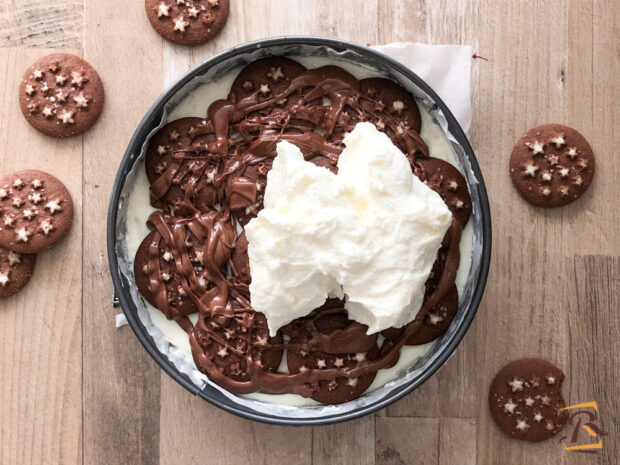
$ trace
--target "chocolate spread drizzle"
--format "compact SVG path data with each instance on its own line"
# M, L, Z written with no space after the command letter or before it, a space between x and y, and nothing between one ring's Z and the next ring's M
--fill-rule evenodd
M252 311L248 285L231 275L228 266L237 235L235 223L246 224L262 207L262 195L278 141L287 140L298 146L307 160L327 159L335 170L342 147L342 137L360 121L381 121L383 126L391 129L390 136L399 147L404 148L413 168L416 159L429 157L428 148L415 130L406 127L379 102L360 92L359 82L350 74L336 66L324 66L288 78L288 87L268 98L259 97L260 89L238 100L232 93L228 99L215 101L208 109L208 118L189 129L187 143L172 150L172 161L150 187L153 200L162 199L170 188L182 180L185 195L173 212L158 211L149 216L148 224L156 233L149 244L146 270L149 286L159 309L170 319L175 320L187 332L196 366L213 381L234 393L264 392L273 394L293 393L308 397L317 389L321 380L351 379L392 366L398 361L400 349L419 328L430 309L438 303L454 283L459 261L460 223L454 219L446 236L445 266L418 314L397 340L384 340L377 357L366 358L347 368L313 368L294 374L277 372L275 367L265 368L261 360L267 354L280 356L284 349L308 352L347 353L365 353L377 344L377 335L366 335L367 327L354 322L327 332L318 327L319 318L345 312L341 302L327 305L283 328L275 338L264 338L264 317ZM171 250L176 270L180 276L182 290L198 307L198 322L194 325L169 298L160 267L160 248L161 241ZM216 188L219 205L202 211L191 201L206 185ZM200 243L204 282L200 281L188 249ZM238 376L229 375L232 357ZM234 334L235 344L231 343L228 334ZM214 355L214 347L224 356Z

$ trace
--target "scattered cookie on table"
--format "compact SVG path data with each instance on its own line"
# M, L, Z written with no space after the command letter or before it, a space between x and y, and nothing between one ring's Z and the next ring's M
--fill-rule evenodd
M55 245L66 235L73 221L73 203L70 195L64 184L50 174L36 170L24 170L7 175L0 179L0 245L20 253L30 254L39 252Z
M510 160L510 173L513 184L521 196L529 202L537 206L549 208L562 206L571 203L582 195L592 182L595 166L594 156L591 147L582 135L572 128L558 124L545 124L529 130L515 145Z
M561 390L564 374L560 369L545 360L533 358L525 358L510 363L501 369L492 381L489 392L489 407L494 421L502 432L513 438L535 442L543 441L554 436L566 425L569 416L567 411L560 411L565 405Z
M164 39L180 45L196 45L204 43L217 36L226 23L229 15L229 0L145 0L145 5L147 16L152 26Z
M33 272L36 260L36 255L28 254L21 254L0 246L0 298L6 298L16 293L27 284L31 277Z
M47 135L60 138L77 135L89 129L97 120L102 110L104 99L104 91L102 82L98 74L92 66L78 56L65 53L55 53L40 58L25 71L19 87L19 99L22 112L27 120L33 127Z

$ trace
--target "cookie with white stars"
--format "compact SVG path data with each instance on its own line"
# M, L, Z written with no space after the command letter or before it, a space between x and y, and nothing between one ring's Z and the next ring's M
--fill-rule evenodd
M36 260L36 255L30 254L21 254L0 246L0 298L5 298L14 294L23 288L27 284L31 277L33 272Z
M220 173L222 169L222 164L215 147L215 137L212 125L206 118L187 117L170 122L159 130L150 141L146 154L145 167L148 179L151 185L151 204L157 208L162 208L168 212L172 209L176 216L188 216L198 211L210 211L221 199Z
M230 7L229 0L145 0L145 7L147 16L153 28L165 39L176 44L190 46L202 44L217 36L227 22Z
M7 175L0 179L0 245L20 253L29 254L37 253L53 246L63 239L68 232L73 221L73 204L70 194L64 184L51 174L37 170L23 170Z
M440 195L454 216L458 221L463 229L466 225L472 212L472 203L466 181L458 169L450 163L435 157L417 158L414 163L413 167L414 173L421 180Z
M572 128L558 124L545 124L529 130L515 145L509 163L510 173L513 184L523 198L534 205L547 208L564 206L574 201L586 192L593 179L595 166L594 154L589 144L581 134Z
M398 125L419 133L421 129L421 117L419 109L411 93L401 86L392 80L384 78L368 78L360 81L360 89L363 97L359 105L370 114L376 114L380 117L378 121L389 122L393 122L395 126L388 124L387 127L379 127L379 129L386 132L391 138L391 132L398 132Z
M282 345L284 340L279 332L275 337L270 337L266 317L261 313L254 313L251 319L219 316L205 319L197 324L194 331L204 354L223 376L239 382L247 382L252 378L247 372L258 369L267 372L276 372L281 362L283 355ZM239 304L234 299L230 299L230 305L234 308L239 308ZM251 362L247 359L251 353Z
M98 74L92 66L80 57L66 53L55 53L43 57L34 62L25 72L20 83L19 92L19 99L22 112L28 122L39 131L53 137L63 138L83 133L95 124L101 113L104 101L104 91L102 82Z
M319 315L296 320L282 330L291 337L287 353L287 364L290 373L306 373L312 370L315 381L307 383L312 393L310 397L316 401L328 404L339 404L355 399L364 393L375 379L376 372L368 372L358 377L337 376L335 377L321 376L321 370L342 370L353 369L378 357L377 334L367 335L367 326L348 319L343 307L344 302L329 298L325 305L316 310Z
M569 418L568 411L562 409L565 405L561 390L564 374L561 370L546 360L534 358L525 358L510 363L501 369L492 381L489 391L489 407L494 421L500 430L512 438L534 442L544 441L554 436L563 429Z
M269 107L273 109L285 108L299 102L302 96L301 90L282 98L273 100L278 95L287 90L292 80L304 72L306 68L296 61L285 57L270 57L254 61L241 70L233 82L228 97L231 101L236 102L249 97L255 97L259 103L274 100Z
M419 345L426 344L438 338L448 329L458 310L458 289L454 284L436 306L430 309L419 329L407 339L406 345ZM402 328L390 328L380 333L389 340L397 340L408 325Z

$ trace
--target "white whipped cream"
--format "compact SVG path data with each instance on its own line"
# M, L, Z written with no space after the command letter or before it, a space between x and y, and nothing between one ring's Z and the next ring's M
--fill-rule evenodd
M452 215L440 196L413 175L407 159L385 134L379 131L370 123L358 123L355 128L344 140L346 147L338 160L339 175L304 160L300 150L288 141L277 144L277 156L268 175L263 210L246 227L252 281L250 287L251 301L254 309L265 314L272 335L282 326L322 305L329 295L348 296L345 306L350 318L369 326L368 334L392 327L399 327L413 320L423 303L424 287L442 240L451 222Z

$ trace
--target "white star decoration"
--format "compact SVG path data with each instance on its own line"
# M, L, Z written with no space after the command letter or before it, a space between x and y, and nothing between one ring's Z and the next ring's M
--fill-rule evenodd
M73 99L79 108L87 108L89 100L86 96L85 98L83 91L80 94L73 96Z
M547 171L542 174L542 180L546 182L548 182L552 180L552 178L551 174Z
M156 8L156 10L158 18L160 18L163 16L168 17L169 15L169 6L163 2L161 2Z
M30 235L26 229L24 228L20 228L16 233L18 241L24 242L24 243L28 241Z
M282 71L281 67L271 67L269 73L267 73L267 77L269 77L276 83L280 78L284 78L284 74Z
M12 205L17 208L21 207L22 203L23 203L22 199L18 197L15 197L13 200L13 201Z
M43 75L43 72L40 70L38 69L34 71L33 75L36 80L38 80L42 79Z
M577 186L580 186L583 182L581 176L576 176L573 181L573 184Z
M35 192L34 193L29 195L28 198L32 203L36 205L42 201L42 197L39 193Z
M528 396L525 400L525 402L526 406L530 407L534 405L534 399Z
M52 215L56 213L58 211L62 211L61 205L59 200L52 200L48 202L47 202L44 209L48 209Z
M358 379L356 378L352 378L347 381L347 385L351 386L352 388L356 386L358 381Z
M515 403L513 403L512 399L509 399L507 403L504 404L504 408L505 412L510 413L512 414L517 406Z
M538 412L534 415L534 419L536 422L540 422L543 418L542 414L539 412Z
M405 108L405 103L399 100L397 100L393 102L392 107L395 112L400 115Z
M218 351L217 354L221 357L223 358L227 356L228 354L228 352L226 348L224 347Z
M535 177L536 175L536 170L537 172L539 168L535 165L530 163L531 164L527 164L524 168L524 175L527 176Z
M10 216L6 216L4 220L4 225L8 227L12 227L14 223L14 221L13 217Z
M161 156L165 154L166 153L166 149L165 146L161 145L160 144L157 148L157 153Z
M517 420L516 428L519 430L524 431L528 429L529 427L525 420Z
M200 9L199 11L195 6L192 6L192 7L188 9L188 16L194 18L196 18L199 13Z
M530 143L529 149L533 151L533 155L542 154L544 153L544 145L540 142L536 140L531 145Z
M71 73L72 81L71 79L71 84L77 86L78 88L82 88L84 81L85 83L85 78L80 72L72 71Z
M60 88L56 93L56 98L58 101L59 102L65 102L68 96L68 94L62 90Z
M572 159L573 158L576 156L577 156L577 151L576 147L571 147L566 154L566 155Z
M8 193L6 189L2 188L1 190L0 188L0 199L4 200L5 199L8 197Z
M334 361L334 366L338 368L343 366L344 364L344 359L342 358L336 358Z
M523 380L519 380L518 378L514 378L512 381L508 382L508 385L512 388L512 392L521 391L523 391L523 387L524 383Z
M317 362L317 367L320 368L324 368L326 367L326 363L325 360L321 359L320 358Z
M43 185L42 181L38 179L34 179L32 182L32 186L34 189L38 189L42 187Z
M445 319L441 316L437 314L433 313L429 313L428 315L429 319L429 323L433 325L436 325Z
M46 235L48 235L54 228L50 220L43 220L39 225L41 231Z
M360 362L366 360L366 354L364 353L356 353L355 358L356 361Z
M271 91L268 84L262 84L261 83L259 92L264 95L266 95L270 93Z
M552 143L558 148L562 147L565 143L565 139L564 138L562 135L559 135L551 139L551 143Z
M14 181L13 186L18 189L22 187L24 184L23 180L20 178L18 178Z
M42 112L45 117L48 118L52 117L53 115L52 107L51 109L49 106L45 106Z
M186 27L189 26L189 23L185 22L183 16L178 16L174 21L174 31L185 32Z
M64 85L67 79L68 78L64 75L61 74L56 76L55 81L57 85Z
M75 120L73 119L74 113L75 112L71 111L64 110L62 113L57 116L58 121L59 120L63 122L62 123L66 125L75 123Z
M551 376L548 376L547 378L547 382L550 386L551 385L555 384L555 377Z
M30 96L34 95L35 91L35 87L33 87L33 86L29 84L25 86L25 91L28 96Z
M20 254L13 251L9 251L8 258L10 267L20 263L21 263L21 256Z
M9 274L7 271L6 273L0 272L0 286L1 284L4 288L8 283L9 281Z
M559 171L561 177L567 177L569 173L569 168L561 168Z

